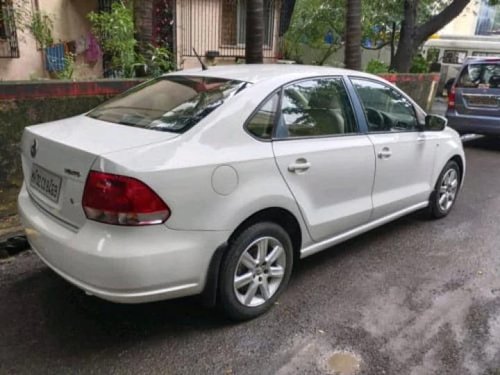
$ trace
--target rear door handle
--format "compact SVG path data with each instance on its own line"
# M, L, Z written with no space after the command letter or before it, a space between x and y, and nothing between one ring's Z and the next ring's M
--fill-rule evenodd
M391 157L392 156L392 152L388 147L384 147L378 154L378 158L381 159L387 159Z
M417 142L421 143L426 141L427 137L424 135L419 135L417 138Z
M301 159L297 159L295 163L290 164L288 167L288 171L293 173L296 172L304 172L308 170L311 166L311 163L307 162L307 160L302 158Z

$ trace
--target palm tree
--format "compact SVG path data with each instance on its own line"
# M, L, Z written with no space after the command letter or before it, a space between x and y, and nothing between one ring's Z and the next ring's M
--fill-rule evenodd
M263 64L263 52L264 30L264 0L247 0L246 3L247 7L246 12L247 16L246 23L246 33L245 56L246 64Z
M347 0L346 25L345 59L345 68L356 70L361 70L361 40L362 36L361 23L361 0Z

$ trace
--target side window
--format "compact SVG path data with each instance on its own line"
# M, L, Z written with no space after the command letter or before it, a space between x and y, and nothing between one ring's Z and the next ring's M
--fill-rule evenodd
M356 133L357 130L351 105L345 88L341 78L319 78L300 82L284 87L281 112L276 133L276 137L280 139L299 137L338 135Z
M274 122L279 102L279 94L277 93L263 103L257 112L251 117L246 126L247 130L256 137L264 139L271 139L272 135Z
M363 106L367 120L369 132L392 132L413 131L417 130L418 124L415 109L409 100L408 100L397 91L386 85L373 81L361 79L352 79L353 84Z

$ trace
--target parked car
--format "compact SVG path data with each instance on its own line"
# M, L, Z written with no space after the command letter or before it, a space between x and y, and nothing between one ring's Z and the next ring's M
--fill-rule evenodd
M427 114L405 94L381 78L363 73L323 67L259 65L226 67L178 72L147 82L81 116L26 128L22 140L22 155L25 183L19 196L19 212L32 248L51 269L89 294L114 302L137 303L201 294L206 304L218 303L232 319L251 319L268 310L287 286L294 262L414 211L424 209L435 219L448 215L454 204L465 173L465 159L459 135L447 127L445 118Z
M471 58L467 59L449 92L448 99L448 108L446 115L450 126L462 134L470 133L486 135L500 135L500 58L483 58Z

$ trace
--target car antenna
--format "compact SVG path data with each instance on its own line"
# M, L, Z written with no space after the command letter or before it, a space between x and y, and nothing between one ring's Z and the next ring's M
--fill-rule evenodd
M193 46L193 51L195 55L200 63L202 67L203 72L204 71L209 69L207 67L204 63L194 47Z

